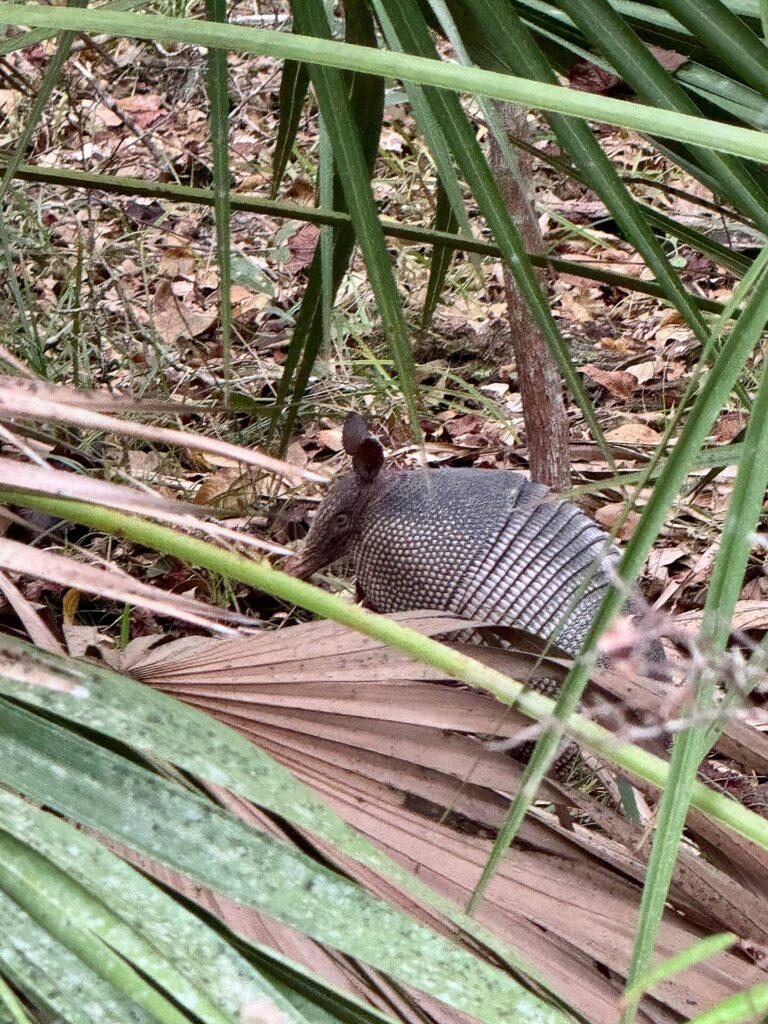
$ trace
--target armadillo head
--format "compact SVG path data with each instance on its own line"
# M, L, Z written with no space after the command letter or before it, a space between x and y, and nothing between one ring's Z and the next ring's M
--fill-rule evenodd
M345 420L342 437L344 449L352 456L353 471L335 482L316 512L309 531L299 551L286 562L284 571L297 578L306 579L314 573L349 555L359 537L367 511L386 489L390 473L381 473L384 458L381 444L370 435L365 422L359 414L352 413Z

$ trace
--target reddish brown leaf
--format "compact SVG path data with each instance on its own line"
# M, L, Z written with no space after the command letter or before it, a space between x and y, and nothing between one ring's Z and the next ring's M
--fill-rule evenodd
M305 223L296 231L290 237L287 244L292 257L289 264L290 271L296 273L307 268L312 261L320 233L319 227L313 224Z
M625 508L623 501L604 505L595 512L595 519L607 530L612 530L615 525L624 514ZM630 538L634 532L640 519L640 515L632 510L627 516L619 530L617 535L622 541Z
M608 371L592 364L585 364L580 368L583 373L617 397L627 399L631 397L638 384L637 379L625 371Z
M574 64L569 73L569 82L572 88L596 94L602 94L609 91L621 82L621 78L617 75L607 71L586 60L581 60Z
M662 67L669 72L672 73L689 60L688 56L669 49L649 45L648 49Z
M743 430L746 425L746 418L741 412L725 412L720 415L712 431L712 435L717 442L722 443L731 441Z
M218 321L218 310L215 306L207 310L195 305L189 297L182 302L173 293L170 282L162 281L155 294L153 323L156 331L166 345L171 345L179 339L195 339L207 331Z

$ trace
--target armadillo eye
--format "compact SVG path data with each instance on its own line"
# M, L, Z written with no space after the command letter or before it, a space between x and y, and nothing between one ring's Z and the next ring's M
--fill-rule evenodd
M349 522L349 517L346 513L341 513L336 516L336 525L338 529L344 529L348 526Z

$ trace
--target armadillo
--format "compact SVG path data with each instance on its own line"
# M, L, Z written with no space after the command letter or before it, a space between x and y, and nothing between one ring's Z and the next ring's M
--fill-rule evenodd
M286 564L286 572L303 579L341 559L351 561L365 603L381 613L436 608L493 624L518 627L546 641L552 639L569 654L578 653L609 584L619 551L608 543L606 535L577 506L515 471L474 469L385 469L382 445L370 435L363 417L353 413L344 421L343 446L352 459L352 472L337 479L320 505L301 548Z

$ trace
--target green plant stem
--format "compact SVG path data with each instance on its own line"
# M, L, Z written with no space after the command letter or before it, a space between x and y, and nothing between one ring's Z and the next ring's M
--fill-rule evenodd
M307 583L289 577L263 562L255 562L201 540L139 518L79 502L3 489L0 494L3 501L41 510L135 542L261 589L285 601L296 604L324 618L330 619L402 651L417 660L429 663L450 677L487 692L506 704L513 704L536 721L552 716L554 702L497 671L394 621L342 601ZM607 730L582 716L572 715L565 729L576 741L628 771L663 789L668 779L669 767L665 761L633 745L620 742ZM768 822L729 798L696 782L690 805L768 850Z
M665 110L473 68L458 67L442 61L384 51L328 40L231 25L216 25L155 15L141 15L103 10L72 10L27 4L0 4L0 24L6 24L111 34L253 53L406 80L450 90L515 102L530 108L549 110L589 120L595 120L768 163L768 139L763 133L687 114Z

